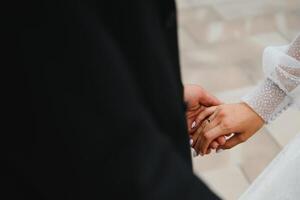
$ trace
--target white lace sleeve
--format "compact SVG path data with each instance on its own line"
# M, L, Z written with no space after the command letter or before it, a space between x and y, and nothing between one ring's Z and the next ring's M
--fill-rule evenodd
M264 72L267 78L256 89L241 99L246 103L262 117L266 123L274 119L280 113L288 107L289 105L294 104L300 109L300 35L289 45L287 46L273 47L269 47L265 49L263 57L263 62Z

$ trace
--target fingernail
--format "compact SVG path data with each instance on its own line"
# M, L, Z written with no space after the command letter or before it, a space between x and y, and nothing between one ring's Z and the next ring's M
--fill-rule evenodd
M225 140L227 140L231 138L234 134L235 133L231 133L229 136L225 136Z
M223 149L220 149L216 150L216 153L220 153L224 151Z
M192 149L192 155L193 157L197 157L197 153L193 147Z
M193 139L189 139L191 140L189 141L191 146L193 143Z
M196 122L194 121L191 126L192 129L195 128L196 124Z

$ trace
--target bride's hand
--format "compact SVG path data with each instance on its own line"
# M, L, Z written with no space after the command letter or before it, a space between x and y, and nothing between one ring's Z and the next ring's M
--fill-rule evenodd
M213 106L211 107L207 107L202 110L195 118L194 120L195 122L195 127L193 132L189 132L191 140L191 146L195 151L195 156L199 154L199 146L201 137L199 136L201 135L203 130L207 124L210 119L213 118L213 115L218 107L217 106ZM221 136L217 138L212 142L210 143L209 148L207 153L209 154L211 151L211 149L217 149L220 145L224 145L226 141L225 137L223 136Z
M227 140L225 144L219 146L218 149L229 149L243 142L244 142L257 132L263 125L264 123L263 119L246 104L244 103L237 103L235 104L226 104L218 106L215 110L214 114L209 117L199 135L199 137L194 145L195 150L202 155L207 154L210 146L213 141L221 136L225 136L234 133L234 135Z

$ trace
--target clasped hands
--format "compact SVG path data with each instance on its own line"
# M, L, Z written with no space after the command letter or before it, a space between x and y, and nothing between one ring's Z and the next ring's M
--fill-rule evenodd
M195 151L197 155L202 155L209 154L212 150L229 149L248 140L253 135L263 126L264 122L262 118L245 103L223 104L216 98L199 86L195 85L185 85L184 92L184 99L187 105L186 116L189 136L190 138L190 145Z

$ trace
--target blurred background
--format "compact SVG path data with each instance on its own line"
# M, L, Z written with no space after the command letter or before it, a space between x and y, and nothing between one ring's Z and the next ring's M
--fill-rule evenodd
M281 45L288 44L300 31L300 0L177 0L181 62L182 66L182 74L184 83L194 83L202 86L226 102L237 102L241 97L252 89L257 83L263 79L262 68L262 53L265 47L271 45ZM224 199L237 199L280 151L300 130L300 111L289 109L271 124L265 127L249 141L232 150L193 159L194 170L196 175L200 177L217 193Z

